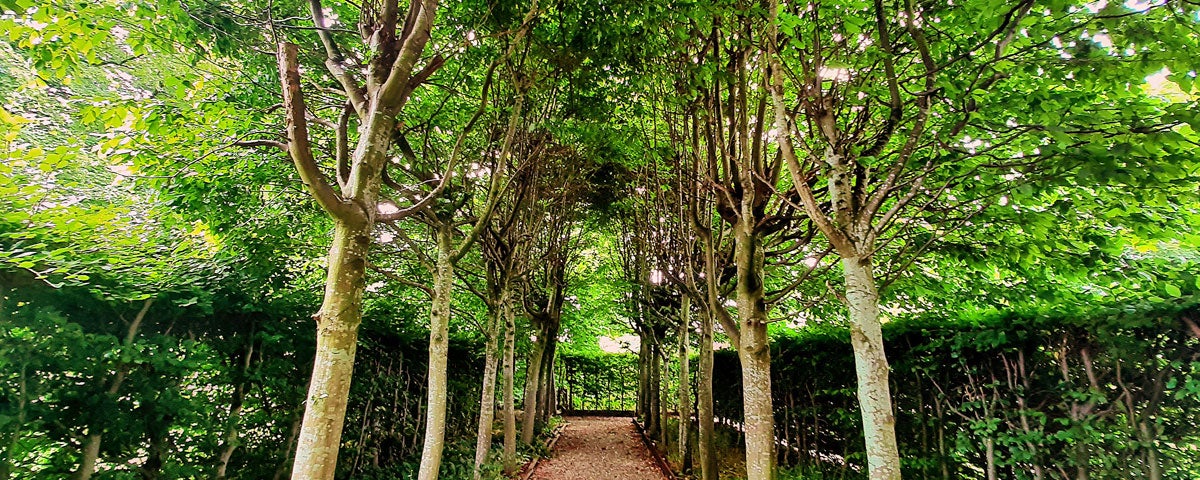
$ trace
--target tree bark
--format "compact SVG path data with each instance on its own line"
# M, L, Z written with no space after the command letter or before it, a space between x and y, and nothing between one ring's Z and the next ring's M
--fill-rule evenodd
M505 331L504 350L504 368L502 386L504 398L504 469L506 474L511 475L516 472L516 442L517 438L516 431L514 382L515 370L515 321L510 307L505 305L504 312Z
M89 425L89 433L86 438L81 455L80 466L73 476L74 480L89 480L94 473L96 463L98 459L102 440L102 427L98 425ZM154 299L145 299L142 308L127 328L126 334L123 341L122 346L128 349L132 346L149 309ZM111 398L116 398L121 386L127 375L127 365L123 362L119 362L116 366L116 373L110 381L109 387L104 394Z
M286 443L280 447L277 451L283 458L278 464L271 480L279 480L288 475L292 457L291 456L299 436L304 415L303 404L296 409L293 420Z
M639 331L638 376L637 402L635 406L635 416L642 418L644 424L648 424L649 420L646 415L649 410L649 366L650 368L649 353L650 343L648 335L643 332Z
M679 339L679 376L678 389L679 405L678 409L679 417L679 451L682 473L690 475L692 468L692 462L690 438L692 412L691 411L689 357L689 345L691 298L686 295L681 295Z
M550 321L545 333L545 347L542 352L543 357L540 367L540 382L537 421L543 424L548 423L551 417L556 413L555 382L555 359L559 330L560 318L555 314L551 314Z
M769 340L767 336L767 317L763 279L763 257L761 239L753 230L754 226L744 220L735 225L735 260L737 271L736 295L739 318L739 356L743 377L744 425L746 441L746 460L747 480L773 480L775 476L775 462L774 411L772 403Z
M659 422L660 430L658 440L663 444L663 453L666 454L668 435L670 398L669 391L669 383L671 380L669 373L669 351L666 347L664 338L660 351L659 398Z
M697 381L697 412L698 434L698 450L701 473L700 480L717 480L719 476L716 453L712 382L713 370L713 321L712 312L707 310L701 319L701 326L699 342L699 369Z
M651 438L660 439L663 427L660 423L661 417L661 368L658 339L654 338L650 343L648 355L649 362L648 395L648 409L646 413L646 432Z
M877 292L870 257L844 257L842 263L846 287L846 299L849 308L852 328L851 337L855 361L858 386L858 395L863 423L869 474L871 480L899 480L901 476L898 446L895 434L895 421L889 383L889 366L885 354L879 310L879 296Z
M482 383L480 408L476 442L476 450L474 464L474 478L478 479L481 475L481 468L491 447L495 408L495 385L497 370L497 348L500 322L502 315L500 305L492 305L489 312L487 338L485 349L485 365Z
M217 480L226 478L228 466L233 454L238 446L239 424L249 380L247 378L254 353L254 334L252 330L248 335L245 351L241 360L241 371L230 404L227 429L222 450L218 458L218 462L215 474Z
M450 308L454 276L452 259L454 252L452 240L453 233L447 225L437 228L438 257L434 279L434 290L430 321L430 331L427 388L427 404L425 436L420 466L418 472L418 480L434 480L438 478L444 445L446 409L448 392L447 373L449 339L448 330L451 313Z
M521 439L522 443L528 445L532 443L534 435L534 429L537 412L537 400L541 365L546 344L544 337L545 331L539 331L532 350L529 355L525 385Z
M370 242L369 227L365 222L357 225L337 220L330 252L324 300L319 313L314 316L317 323L317 346L302 424L292 471L293 480L333 479L352 377L358 330L361 321L362 301L366 256Z

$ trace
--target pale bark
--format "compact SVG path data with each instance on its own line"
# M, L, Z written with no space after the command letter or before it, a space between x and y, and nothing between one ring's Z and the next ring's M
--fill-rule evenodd
M504 397L504 450L503 455L505 473L510 475L516 472L516 443L517 437L516 432L514 378L515 374L515 321L510 307L506 306L504 310L505 331L504 348L504 360L502 388Z
M224 440L224 446L219 456L215 475L218 480L226 478L229 463L238 445L239 425L247 388L248 381L247 377L254 353L254 346L253 333L249 333L246 348L242 358L241 371L230 404L227 430Z
M713 387L712 383L713 369L713 351L712 347L713 323L712 312L706 310L701 319L699 354L699 364L697 394L698 449L701 480L717 480L719 476L715 440L715 432L713 406Z
M772 480L775 476L775 457L774 412L772 404L769 340L767 336L767 317L763 279L763 265L764 259L760 237L753 230L754 226L743 220L735 225L735 260L737 271L736 300L739 317L739 356L743 377L744 420L746 441L746 464L747 480ZM748 200L743 200L743 218L750 218Z
M449 343L448 332L451 313L450 308L453 283L453 258L452 232L449 227L440 227L436 233L438 245L438 256L434 280L433 303L431 308L427 390L426 428L421 461L418 473L418 480L434 480L438 478L444 445L445 424L448 390L447 372Z
M885 354L879 310L879 296L876 289L870 258L845 257L842 262L846 286L846 300L849 307L851 322L851 337L855 360L858 388L858 395L863 423L869 474L872 480L899 480L901 476L898 446L895 434L895 420L889 386L889 367Z
M991 436L984 438L985 454L985 468L987 480L998 480L998 474L995 453L995 441Z
M474 475L476 479L480 478L482 465L485 461L491 447L495 410L495 387L497 371L497 350L501 309L497 304L490 307L486 336L485 355L485 365L482 383L479 419L478 423L474 464Z
M240 384L236 390L229 412L228 426L224 440L224 445L218 458L217 468L215 473L218 480L226 478L228 465L236 449L239 432L237 424L240 418L243 409L244 393L244 389Z
M293 480L332 479L334 475L353 371L358 329L361 322L362 300L367 250L370 244L369 227L364 224L350 224L338 221L335 226L333 241L330 251L324 300L320 312L314 316L317 323L317 346L304 415L292 471Z
M665 451L667 442L669 421L668 420L670 397L667 393L669 389L670 376L666 372L669 368L669 364L668 349L660 347L660 353L659 394L659 435L658 439L662 444ZM663 347L665 347L665 338L664 343Z
M689 357L689 345L691 298L685 294L681 296L679 339L679 349L678 354L680 363L678 389L679 405L678 409L679 417L679 451L682 473L690 474L692 467L691 445L690 438L692 412L691 411Z
M88 480L94 474L95 465L98 460L102 439L102 427L98 425L89 425L89 431L84 443L81 454L80 465L72 477L76 480ZM122 345L126 348L131 347L154 299L147 299L138 313L128 327ZM115 376L109 381L109 387L104 394L109 397L116 397L127 374L127 365L123 362L117 362Z
M775 478L775 458L774 413L771 398L770 358L765 325L758 328L745 328L741 331L743 348L739 352L743 378L744 424L746 443L746 458L747 480L770 480Z

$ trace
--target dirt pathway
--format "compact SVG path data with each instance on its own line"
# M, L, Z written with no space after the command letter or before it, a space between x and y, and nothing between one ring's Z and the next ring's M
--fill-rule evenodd
M542 461L531 478L535 480L662 480L663 477L628 417L566 417L568 424L555 446L550 458Z

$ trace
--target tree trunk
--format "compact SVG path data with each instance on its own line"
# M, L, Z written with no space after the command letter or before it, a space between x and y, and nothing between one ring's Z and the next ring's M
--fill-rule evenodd
M418 480L434 480L438 478L444 445L446 409L448 392L447 375L448 351L448 330L451 313L450 308L454 276L452 259L453 253L452 232L448 226L442 226L437 229L438 254L434 282L433 304L431 309L429 351L427 385L427 403L425 436L420 466L418 473Z
M73 476L74 480L88 480L93 475L98 458L102 440L102 427L98 425L89 425L89 433L86 438L81 455L80 466ZM122 345L127 348L131 347L135 340L141 325L154 299L147 299L139 312L128 327ZM119 362L116 366L116 373L105 393L109 398L115 398L127 374L127 365L123 362Z
M1162 470L1158 452L1155 444L1156 436L1153 432L1153 428L1147 419L1143 418L1139 423L1139 431L1140 439L1146 446L1147 480L1161 480L1162 476Z
M888 362L885 355L878 304L879 298L875 284L870 257L861 258L847 257L842 259L846 289L846 299L849 308L852 328L851 337L856 367L858 386L858 398L861 410L870 480L897 480L901 478L900 462L895 431L895 421L890 393Z
M548 423L550 419L556 412L556 404L554 380L555 376L555 359L560 319L553 314L546 330L545 339L545 346L542 353L543 357L540 367L540 380L541 384L538 389L539 395L537 419L542 424Z
M775 458L774 413L772 403L769 347L767 343L765 323L756 327L744 325L741 331L741 348L739 355L743 375L744 427L745 432L747 480L771 480L775 478Z
M226 478L229 463L238 445L239 425L247 388L249 371L254 353L254 334L252 329L248 336L245 350L242 358L240 375L238 379L229 409L228 424L224 441L224 446L219 456L216 471L216 479L220 480Z
M997 465L995 459L995 442L993 438L989 437L984 439L985 451L986 475L987 480L998 480L998 476Z
M656 338L650 342L648 355L649 360L648 385L648 409L646 413L646 433L652 438L656 439L660 438L661 432L661 413L660 409L661 403L661 385L660 360L658 339Z
M504 306L505 333L504 350L504 362L503 383L502 387L504 398L504 466L505 474L512 475L516 470L516 432L514 383L515 369L515 323L510 307Z
M329 257L328 270L323 304L315 319L317 323L317 346L304 415L292 470L293 480L330 480L334 478L338 453L349 393L356 349L358 328L361 322L362 300L366 256L370 243L370 229L368 224L351 225L346 222L337 221Z
M663 453L666 453L669 425L669 403L670 399L669 390L669 383L671 379L669 372L669 359L664 337L664 341L659 351L660 356L659 393L659 420L660 432L658 439L663 446Z
M243 407L245 391L244 384L239 384L235 391L230 408L229 413L228 425L224 441L224 447L219 456L216 471L216 479L219 480L226 478L228 465L237 446L238 434L239 433L238 424Z
M301 428L304 412L302 408L297 408L288 437L287 442L279 448L278 452L283 457L277 466L271 480L279 480L288 475L291 457L295 445L298 439Z
M707 311L701 319L701 326L699 342L699 365L697 395L698 450L701 473L700 480L717 480L719 476L715 440L715 428L714 424L712 378L713 374L713 312Z
M642 419L644 426L648 424L649 420L646 414L649 409L649 373L650 363L649 356L650 342L647 335L643 332L639 331L638 374L637 402L635 406L635 416Z
M682 473L690 475L692 468L692 462L690 436L692 411L691 411L689 357L689 345L691 298L686 295L681 295L681 313L679 333L679 376L678 389L679 405L678 409L679 417L679 451Z
M526 372L522 423L521 442L527 445L532 443L534 435L534 429L537 412L537 401L541 364L546 343L543 331L539 331L538 336L530 353Z
M0 461L0 480L7 480L11 477L15 461L16 449L22 434L21 430L26 420L26 410L28 402L27 371L27 363L21 363L18 378L18 397L13 430L5 446L3 457Z
M774 411L772 403L769 340L767 336L767 317L763 279L763 257L761 240L753 230L754 226L742 220L735 227L735 260L737 271L736 295L739 318L739 356L742 372L747 480L773 480L775 476L775 462Z
M485 461L491 445L495 410L495 383L497 371L497 348L500 322L502 314L500 305L492 305L489 313L487 339L485 350L485 365L482 386L480 409L476 443L476 449L474 465L474 478L480 478L482 465Z

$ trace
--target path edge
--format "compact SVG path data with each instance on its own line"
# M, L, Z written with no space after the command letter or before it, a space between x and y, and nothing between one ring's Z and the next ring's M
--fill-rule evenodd
M678 480L678 478L664 457L661 455L656 447L656 443L647 436L641 423L634 417L632 421L649 452L663 475L669 480Z
M565 420L556 427L547 446L547 451L548 455L553 453L553 449L558 440L568 424ZM539 456L527 464L527 469L524 474L518 474L518 477L524 480L529 480L536 471L536 469L542 459L548 457L541 457Z

